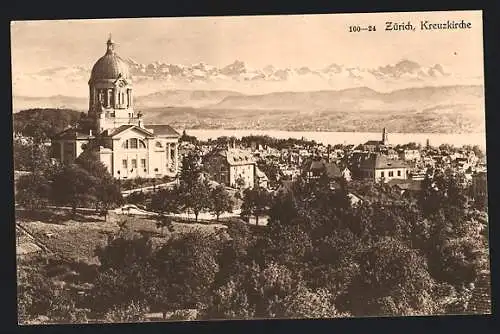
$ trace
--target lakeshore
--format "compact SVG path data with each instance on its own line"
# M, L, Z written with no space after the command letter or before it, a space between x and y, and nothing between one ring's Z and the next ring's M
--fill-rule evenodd
M380 138L380 133L368 132L323 132L270 130L224 129L186 129L186 133L204 141L224 136L233 136L240 138L244 136L257 135L265 135L279 139L284 139L291 138L313 140L320 142L326 145L345 144L360 144L370 140L376 140ZM480 133L452 134L434 133L389 133L389 142L395 145L413 142L425 145L428 139L431 146L438 146L442 144L450 144L455 146L472 145L478 145L483 151L486 147L486 133ZM181 134L183 130L178 130Z

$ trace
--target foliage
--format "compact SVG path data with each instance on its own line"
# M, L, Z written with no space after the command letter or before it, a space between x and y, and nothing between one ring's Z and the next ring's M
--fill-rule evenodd
M345 308L355 315L404 315L433 314L432 290L434 282L427 271L425 258L399 241L392 238L384 238L376 242L370 247L359 253L357 262L360 267L359 273L349 287L346 295L342 296Z
M149 308L145 302L139 301L131 301L131 302L119 305L114 306L109 310L106 313L104 317L106 321L113 323L120 323L137 322L146 321L146 315L149 311Z
M168 188L162 189L153 194L151 201L151 209L157 212L162 213L179 213L181 208L180 191L179 187L176 185L172 188Z
M202 169L199 155L195 152L191 152L184 156L181 163L181 169L179 177L181 185L182 185L186 188L190 189L195 183L199 182L200 177L202 172Z
M29 270L24 268L22 269L18 269L17 288L18 304L18 317L20 322L25 322L39 315L45 315L46 311L50 308L51 302L54 298L54 289L49 280L47 280L43 273L34 269Z
M50 138L62 131L67 127L76 125L82 117L82 113L74 110L66 109L53 109L48 108L44 109L31 109L19 111L13 115L13 124L14 132L21 133L25 136L38 138L41 140L45 140Z
M81 153L79 157L75 161L76 164L88 172L96 181L94 190L96 203L96 208L100 205L105 211L111 206L123 203L123 199L121 194L119 182L112 177L107 168L100 160L98 153L90 148Z
M73 208L73 213L76 213L76 207L94 202L96 201L95 190L99 180L87 171L75 164L65 165L59 173L55 177L52 188L52 196L57 203L63 205L69 205Z
M140 237L132 235L133 236L122 236L109 240L107 246L96 248L95 253L99 260L101 270L113 269L120 270L124 270L137 264L146 261L152 257L153 251L153 247L151 241L148 237Z
M45 176L39 173L33 173L28 175L22 176L17 180L16 185L16 203L30 210L40 209L41 208L48 204L49 199L50 195L50 187L49 180L46 179Z
M253 216L256 218L256 223L258 226L258 220L260 216L266 213L269 208L271 196L267 190L263 188L258 187L256 188L246 189L244 192L243 203L241 209L241 213L242 217L246 217Z
M196 137L194 136L187 135L185 130L184 129L181 138L180 136L180 141L183 142L187 142L191 143L195 145L198 144L198 141Z
M191 208L195 215L195 219L197 222L199 213L210 208L211 207L210 198L210 188L209 184L207 180L202 180L204 181L195 182L189 189L185 187L181 188L183 189L182 194L183 192L182 198L184 198L185 207L188 209Z
M271 186L275 186L277 185L277 181L283 176L281 170L277 164L275 163L268 162L265 160L259 160L257 164L258 168L268 177Z
M14 170L27 171L35 173L45 173L51 167L51 163L47 147L43 144L33 139L15 137L13 141Z
M156 223L157 227L161 229L163 235L164 232L164 230L166 227L168 231L171 232L173 231L172 219L169 217L162 214L159 214L156 219Z
M241 138L241 143L247 146L250 146L250 144L255 143L258 145L269 146L278 149L287 149L295 147L293 146L298 146L311 147L317 144L314 140L310 141L303 138L301 139L292 138L284 139L280 139L274 138L266 135L260 136L262 135L251 135L249 136L245 136Z
M178 309L195 308L199 305L207 302L209 289L213 282L218 269L218 265L216 261L217 249L217 239L212 235L205 236L195 232L185 234L171 240L164 246L159 249L155 254L154 267L157 268L157 276L163 279L162 285L164 290L162 294L168 302L168 307L172 309Z
M209 194L209 199L210 209L216 216L217 222L221 214L225 212L232 212L233 202L229 194L223 185L219 185L211 190Z

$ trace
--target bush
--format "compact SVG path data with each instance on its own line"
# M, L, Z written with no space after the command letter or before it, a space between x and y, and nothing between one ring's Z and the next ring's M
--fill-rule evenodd
M139 301L132 301L130 302L115 306L109 309L105 314L104 318L107 322L118 323L138 322L142 322L147 320L146 316L149 311L149 308L145 302Z

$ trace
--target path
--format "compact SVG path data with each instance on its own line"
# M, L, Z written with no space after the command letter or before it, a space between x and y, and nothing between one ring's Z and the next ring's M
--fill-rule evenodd
M171 187L176 184L177 184L177 181L170 181L172 182L158 184L153 186L149 186L126 190L121 191L122 196L126 197L132 193L137 192L150 192L156 189L162 189L166 188Z

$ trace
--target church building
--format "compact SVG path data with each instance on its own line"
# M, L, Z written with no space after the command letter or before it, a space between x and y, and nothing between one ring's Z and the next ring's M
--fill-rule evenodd
M85 148L93 148L98 152L100 159L114 177L122 179L141 177L150 178L176 175L178 170L178 142L181 135L168 125L145 125L141 113L134 111L132 78L130 73L128 64L119 57L115 51L115 44L110 37L107 42L106 52L93 66L89 83L89 104L87 124L69 128L56 135L52 140L52 149L55 158L64 163L72 163L82 153Z

